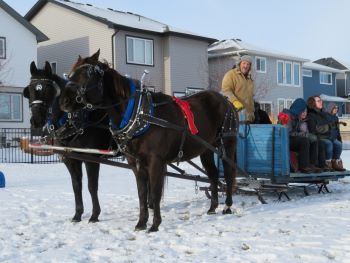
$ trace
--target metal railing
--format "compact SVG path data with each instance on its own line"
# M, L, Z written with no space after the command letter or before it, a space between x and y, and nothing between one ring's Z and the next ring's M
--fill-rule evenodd
M34 155L32 150L26 152L21 150L20 144L21 138L27 138L31 141L37 135L37 131L26 128L0 128L0 163L55 163L60 162L58 155L56 154L46 156L42 156Z

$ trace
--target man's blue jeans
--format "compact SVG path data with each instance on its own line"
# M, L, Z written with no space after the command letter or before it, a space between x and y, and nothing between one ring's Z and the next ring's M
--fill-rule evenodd
M325 139L321 139L321 140L325 147L325 150L326 160L335 159L340 159L340 156L342 152L342 142L336 139L335 140Z

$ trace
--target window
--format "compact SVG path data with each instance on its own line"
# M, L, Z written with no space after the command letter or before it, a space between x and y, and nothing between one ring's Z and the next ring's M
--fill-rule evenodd
M22 96L21 94L9 93L0 93L0 121L22 121Z
M283 85L296 86L300 86L300 63L293 63L289 61L277 61L277 83Z
M186 96L188 96L199 92L203 90L204 89L199 88L187 87L185 91Z
M284 63L282 61L278 61L277 64L277 74L278 84L283 84L284 82Z
M262 57L256 57L255 62L256 68L256 72L266 73L266 58Z
M52 71L53 74L57 74L57 62L50 62L51 67Z
M312 70L304 69L303 70L303 76L306 77L312 77Z
M298 63L293 63L293 75L294 85L296 86L300 86L300 64Z
M153 66L153 40L137 38L135 37L131 37L127 36L126 38L127 58L127 63L129 63L147 65Z
M272 103L270 102L259 102L260 106L260 109L265 111L269 116L272 116Z
M326 72L320 72L320 84L332 85L332 73Z
M282 111L283 111L284 108L289 109L292 103L293 103L293 99L289 99L279 98L277 101L278 109L278 113Z
M0 37L0 59L6 59L6 38L2 37Z

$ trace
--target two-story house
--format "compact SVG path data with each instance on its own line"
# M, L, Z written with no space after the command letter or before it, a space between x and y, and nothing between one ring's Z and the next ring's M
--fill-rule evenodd
M330 96L338 96L337 92L336 77L337 74L342 74L344 73L340 70L315 63L311 62L305 62L302 67L303 83L303 94L304 100L311 96L319 94L324 94Z
M208 88L209 83L207 46L217 40L199 35L164 24L141 15L118 11L111 8L103 9L87 4L82 4L66 0L39 0L24 17L49 36L50 40L40 45L38 49L38 58L39 64L43 64L45 60L49 61L58 74L69 72L72 65L77 59L79 54L83 57L91 55L100 49L101 53L100 58L106 60L121 74L139 79L145 69L150 72L146 85L152 89L170 94L181 94L188 91Z
M220 90L222 78L226 72L234 66L242 55L249 55L253 57L252 72L252 76L255 82L255 90L256 88L255 100L260 103L262 109L268 112L271 117L276 117L279 112L284 108L288 108L294 100L299 97L303 97L303 87L301 71L303 63L309 60L298 57L268 50L261 48L238 39L230 39L216 42L210 45L208 51L210 83L210 88L216 90Z
M342 74L337 73L336 77L337 95L337 96L344 97L349 97L350 95L350 63L347 63L331 57L326 57L328 58L322 58L315 61L313 62L315 63L323 65L343 71L342 72Z
M29 109L28 100L23 100L22 95L23 88L29 84L30 76L30 63L37 60L37 43L48 39L44 34L26 20L19 14L2 0L0 0L0 128L30 128L29 117Z

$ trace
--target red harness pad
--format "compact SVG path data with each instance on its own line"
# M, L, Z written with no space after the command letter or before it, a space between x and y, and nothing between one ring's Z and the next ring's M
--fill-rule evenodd
M173 96L173 100L178 104L181 109L184 116L187 120L188 125L190 130L192 134L197 134L198 132L198 130L194 122L194 119L193 114L191 110L190 104L186 101L180 99Z

